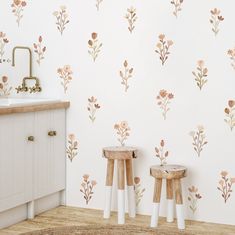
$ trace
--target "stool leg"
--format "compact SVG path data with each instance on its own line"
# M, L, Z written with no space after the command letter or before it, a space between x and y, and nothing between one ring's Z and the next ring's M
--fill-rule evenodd
M118 160L118 224L124 224L125 222L125 194L124 187L125 183L124 174L124 160Z
M167 222L173 222L174 220L174 208L173 191L173 180L169 179L166 180L167 196Z
M107 172L106 179L105 196L105 201L104 212L103 217L106 218L110 218L111 203L112 191L113 180L114 164L114 160L112 159L108 159L107 162Z
M182 194L181 183L180 179L174 179L175 198L176 202L176 208L177 220L178 228L181 229L185 229L185 225L183 209L183 203Z
M151 219L151 225L149 226L153 227L157 227L158 225L159 210L161 194L162 183L162 179L155 179L154 193L153 198L153 209Z
M128 206L129 216L131 217L135 217L136 215L136 208L135 193L134 189L133 172L132 163L132 159L128 159L127 161L126 159L126 174L127 184L128 202Z

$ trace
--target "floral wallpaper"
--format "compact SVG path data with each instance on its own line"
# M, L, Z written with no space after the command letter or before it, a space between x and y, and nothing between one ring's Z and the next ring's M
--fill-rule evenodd
M188 167L188 173L183 183L185 213L187 219L235 225L235 197L234 191L235 163L234 132L235 122L235 36L232 29L235 19L233 2L203 0L193 1L175 0L162 1L158 0L140 1L75 0L63 1L52 0L42 3L36 0L0 1L0 46L0 97L17 96L15 89L27 73L28 59L18 51L16 68L11 66L11 56L12 48L17 45L30 46L33 52L33 74L39 78L43 88L41 94L21 94L27 97L57 97L70 100L71 104L67 117L67 197L67 204L73 206L102 209L104 204L104 188L106 172L106 161L102 158L101 149L106 146L136 146L140 151L134 163L136 202L139 214L150 214L154 182L149 175L149 167L154 164L180 164ZM215 205L219 206L219 213L210 210ZM114 199L112 209L117 210L117 203ZM163 209L161 215L166 216Z

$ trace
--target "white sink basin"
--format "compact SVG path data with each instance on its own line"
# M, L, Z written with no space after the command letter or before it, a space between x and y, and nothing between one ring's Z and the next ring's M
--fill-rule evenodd
M47 99L25 98L0 98L0 108L3 107L12 107L26 105L40 104L55 103L59 101L60 100L52 99Z

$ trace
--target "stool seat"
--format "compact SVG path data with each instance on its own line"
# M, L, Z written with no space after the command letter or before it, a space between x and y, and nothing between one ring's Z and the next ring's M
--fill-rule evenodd
M108 159L121 160L125 160L135 158L137 158L137 148L125 146L114 146L110 147L107 147L103 148L103 157L107 158Z
M154 178L163 179L178 179L186 177L187 168L183 166L177 165L154 165L156 166L151 166L150 171L150 175L154 177Z

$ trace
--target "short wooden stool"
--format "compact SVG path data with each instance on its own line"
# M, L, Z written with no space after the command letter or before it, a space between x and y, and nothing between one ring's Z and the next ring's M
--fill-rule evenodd
M185 229L185 225L183 209L183 203L181 185L181 178L186 177L186 173L187 169L183 166L175 165L165 165L161 166L157 165L150 168L150 175L155 178L155 183L153 199L153 209L151 219L151 227L157 227L158 223L159 211L160 199L161 197L162 179L166 179L166 184L167 206L167 222L173 222L174 218L174 206L173 191L175 191L176 210L178 229ZM174 185L174 190L172 189Z
M107 169L106 182L105 197L104 218L110 218L111 200L113 182L114 160L117 160L118 184L118 224L125 224L125 190L124 192L125 186L125 173L124 164L126 167L126 172L128 203L128 209L130 217L135 217L136 213L135 202L134 181L133 178L132 159L136 157L137 149L132 147L104 147L103 150L103 155L107 160Z

